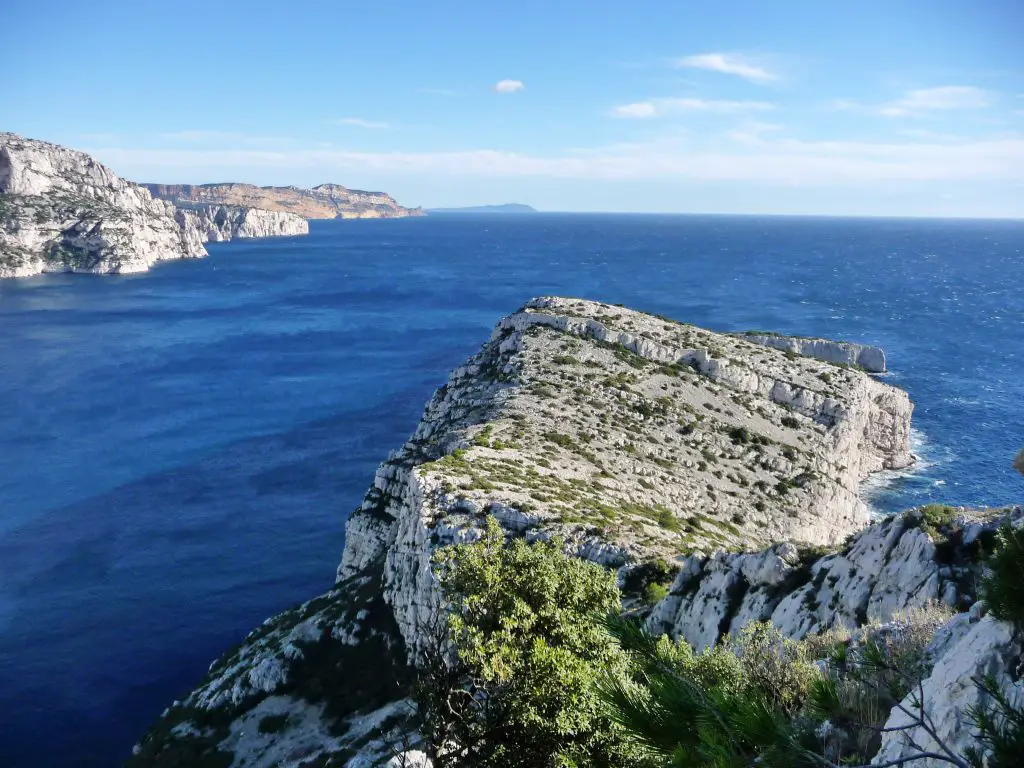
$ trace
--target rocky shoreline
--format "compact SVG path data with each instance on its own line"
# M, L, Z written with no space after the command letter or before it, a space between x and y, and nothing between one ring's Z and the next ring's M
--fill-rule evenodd
M132 766L170 766L187 754L212 756L229 766L366 766L386 763L399 745L412 709L407 697L425 641L441 613L430 557L440 546L474 540L488 515L497 519L509 537L564 540L566 552L618 571L626 609L645 618L649 630L683 638L701 649L752 621L770 620L789 636L890 622L908 609L942 603L961 611L944 631L935 675L944 675L947 694L929 677L939 711L956 712L974 688L952 684L947 663L971 645L979 664L1008 676L1013 650L999 644L999 627L975 606L979 553L1001 519L1024 520L1024 509L977 512L925 508L871 524L858 485L873 472L908 466L911 405L906 394L841 361L831 362L618 307L575 299L541 298L499 322L489 341L436 392L411 438L380 466L361 507L350 516L336 583L331 591L268 620L213 666L204 682L173 705L136 748ZM652 603L640 590L654 565L668 567L670 584ZM965 739L951 714L941 725L952 743ZM830 357L818 343L797 349ZM882 747L890 757L901 748L889 738ZM269 734L269 722L288 724Z
M147 189L124 180L86 154L46 142L0 132L0 278L18 278L53 272L104 274L142 273L161 260L206 257L204 243L234 239L308 235L308 221L293 213L227 205L178 206L152 196Z

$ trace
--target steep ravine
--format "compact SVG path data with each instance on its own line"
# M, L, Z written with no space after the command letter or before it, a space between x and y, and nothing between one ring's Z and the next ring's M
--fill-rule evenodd
M977 553L999 516L963 513L937 527L921 511L871 524L857 487L872 471L909 466L910 403L906 394L855 369L621 308L577 299L538 299L498 323L489 341L436 392L411 438L381 465L361 507L351 515L335 589L269 620L212 667L205 681L169 710L137 748L132 766L167 766L193 755L235 766L361 766L389 756L410 708L404 698L423 639L439 612L429 558L437 546L473 539L485 514L493 514L511 535L539 538L562 535L569 553L627 572L653 558L663 557L680 569L667 597L648 611L647 625L703 646L752 620L771 619L793 638L833 626L890 620L900 610L938 600L964 609L976 599ZM978 661L999 670L998 627L973 608L943 635L947 655L965 641L989 654ZM948 665L936 665L936 674L952 675Z

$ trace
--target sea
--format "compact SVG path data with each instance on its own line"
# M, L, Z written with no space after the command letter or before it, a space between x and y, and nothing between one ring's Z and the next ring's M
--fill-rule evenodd
M885 348L891 370L883 379L908 391L914 403L914 470L873 479L865 489L878 515L929 502L993 506L1024 502L1024 481L1009 464L1024 441L1024 221L575 214L479 215L386 220L313 221L309 236L210 245L208 259L161 263L146 274L126 276L50 275L0 282L0 767L11 768L118 766L160 711L200 680L211 662L269 615L328 589L341 554L346 516L359 504L378 464L411 433L431 392L486 339L495 322L537 295L565 295L618 303L721 331L759 329L864 342Z

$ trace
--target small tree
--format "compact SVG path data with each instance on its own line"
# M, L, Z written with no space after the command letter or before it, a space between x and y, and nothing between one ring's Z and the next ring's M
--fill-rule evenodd
M633 762L622 738L603 708L594 683L600 676L623 671L625 659L597 617L620 609L614 575L591 563L563 555L561 541L528 544L521 540L506 542L500 526L490 517L480 541L439 550L435 558L436 571L449 612L434 632L435 638L416 696L422 719L422 730L437 766L492 766L532 768L623 765Z

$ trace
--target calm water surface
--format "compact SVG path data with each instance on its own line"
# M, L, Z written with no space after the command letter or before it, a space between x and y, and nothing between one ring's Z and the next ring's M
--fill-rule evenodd
M661 216L540 215L439 217L393 221L312 222L310 237L211 245L210 259L162 264L148 274L122 277L48 276L0 283L0 767L115 766L162 708L200 679L211 661L267 616L328 588L341 551L345 516L358 504L377 463L409 436L431 391L485 339L495 321L535 295L564 294L620 303L720 330L764 329L857 340L885 347L893 372L887 379L912 394L920 469L872 492L880 512L930 501L993 505L1024 501L1024 485L1008 464L1024 433L1024 222L987 222Z

